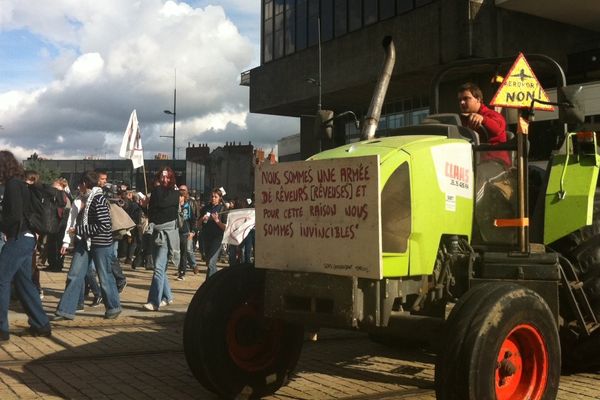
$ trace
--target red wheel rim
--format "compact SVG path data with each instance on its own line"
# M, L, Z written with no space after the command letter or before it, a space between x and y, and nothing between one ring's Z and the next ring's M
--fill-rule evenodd
M503 342L498 353L495 377L496 400L523 399L529 399L534 400L541 399L547 383L548 365L548 354L544 339L536 328L527 324L523 324L514 328L507 336Z
M258 307L251 302L242 305L236 309L229 320L227 325L226 338L229 354L234 363L244 370L251 372L258 371L267 367L274 362L281 349L281 340L283 332L283 326L281 321L263 317Z

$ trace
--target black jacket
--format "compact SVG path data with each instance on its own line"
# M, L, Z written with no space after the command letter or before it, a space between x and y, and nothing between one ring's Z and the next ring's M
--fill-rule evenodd
M8 238L14 238L20 233L31 232L25 216L30 212L30 194L28 186L26 182L18 178L11 178L6 182L4 195L2 205L2 230Z

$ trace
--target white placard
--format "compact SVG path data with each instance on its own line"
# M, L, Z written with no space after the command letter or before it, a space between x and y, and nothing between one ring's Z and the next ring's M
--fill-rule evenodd
M368 156L327 160L291 162L272 165L264 164L255 170L256 236L256 267L263 268L321 273L382 279L381 258L381 237L378 156Z

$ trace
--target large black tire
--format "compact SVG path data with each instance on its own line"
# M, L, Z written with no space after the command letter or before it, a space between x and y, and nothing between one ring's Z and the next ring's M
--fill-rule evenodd
M205 369L205 365L203 362L203 350L202 341L198 339L198 322L206 304L205 300L207 293L209 294L214 290L210 288L218 283L223 275L217 272L212 278L205 281L196 292L191 301L187 311L184 323L183 336L184 353L189 367L196 378L206 389L216 393L216 390L208 378Z
M198 292L190 305L184 329L184 345L186 357L191 370L199 381L208 389L227 399L233 399L239 396L246 398L257 398L274 393L287 382L298 361L302 346L304 333L302 327L283 321L263 317L264 271L254 268L250 265L241 265L223 269L208 280Z
M584 288L593 307L596 314L600 319L600 208L600 188L597 188L594 195L593 217L592 224L579 229L549 245L550 247L560 253L572 262L579 276L579 279L584 282Z
M557 326L549 307L537 293L518 285L501 283L489 283L476 286L464 295L452 311L447 323L442 349L436 361L435 379L436 383L436 395L438 400L492 399L503 400L510 399L514 400L527 399L537 400L554 399L558 391L561 357Z

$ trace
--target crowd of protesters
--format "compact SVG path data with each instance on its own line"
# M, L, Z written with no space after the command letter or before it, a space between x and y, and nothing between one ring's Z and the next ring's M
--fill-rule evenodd
M167 268L170 262L176 266L175 280L184 280L187 272L200 273L199 260L207 264L207 278L217 272L217 262L226 254L230 265L250 262L253 250L253 230L239 246L229 245L226 250L222 243L227 221L227 209L249 207L252 203L249 199L242 203L237 200L224 201L225 190L221 187L213 190L206 204L201 199L193 197L186 185L178 185L172 168L164 167L156 175L151 193L146 194L132 190L125 185L109 185L107 171L85 171L77 182L77 190L72 192L66 179L59 178L51 182L40 182L39 174L34 171L26 171L9 151L0 151L0 341L9 340L8 311L11 298L18 298L29 317L30 333L35 336L49 336L51 332L50 321L42 308L43 290L39 280L39 266L46 266L47 272L60 272L68 268L65 287L52 321L73 320L77 311L84 309L84 300L90 293L94 296L90 306L104 305L106 319L118 318L121 312L120 295L127 284L120 262L134 269L142 268L153 271L147 301L143 306L143 310L154 311L173 303L174 299L169 283ZM27 216L31 202L28 185L45 185L55 190L60 221L59 232L45 235L36 234L30 225ZM126 230L114 230L112 207L121 207L134 225ZM65 265L65 255L72 254L70 265Z

